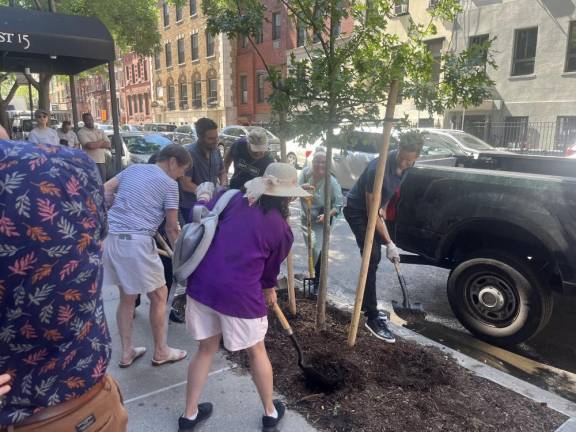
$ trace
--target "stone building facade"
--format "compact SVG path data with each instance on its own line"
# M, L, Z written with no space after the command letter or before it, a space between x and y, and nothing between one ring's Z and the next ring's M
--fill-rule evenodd
M152 109L151 105L152 97L152 79L150 66L152 58L141 56L135 53L129 53L124 55L121 62L123 78L121 87L119 86L122 103L121 116L121 123L136 124L148 123L152 121Z

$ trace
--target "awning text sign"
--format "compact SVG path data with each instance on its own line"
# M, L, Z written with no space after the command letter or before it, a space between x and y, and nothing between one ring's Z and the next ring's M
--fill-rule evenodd
M7 45L6 49L9 47L13 49L18 48L25 50L29 49L31 45L30 39L30 35L28 34L9 32L4 32L0 31L0 49Z

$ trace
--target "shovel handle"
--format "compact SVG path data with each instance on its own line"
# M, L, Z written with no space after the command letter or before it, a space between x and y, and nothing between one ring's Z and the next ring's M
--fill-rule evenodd
M293 333L292 329L290 325L283 312L277 303L274 303L273 309L282 326L286 331L288 335L292 335Z

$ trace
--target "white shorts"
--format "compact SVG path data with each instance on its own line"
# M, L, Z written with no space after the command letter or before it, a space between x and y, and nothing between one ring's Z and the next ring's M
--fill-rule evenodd
M125 294L131 295L148 293L166 285L163 265L159 256L155 242L152 236L138 234L109 234L104 241L103 262L104 268L103 285L119 285Z
M264 340L267 331L268 325L267 317L248 319L234 317L222 314L209 307L202 304L187 296L186 315L186 325L195 340L203 340L222 333L224 345L228 351L237 351L249 348Z

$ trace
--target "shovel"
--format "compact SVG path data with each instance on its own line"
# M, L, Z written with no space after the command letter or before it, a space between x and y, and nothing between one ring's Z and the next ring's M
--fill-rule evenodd
M311 366L305 364L301 348L291 327L284 314L277 303L275 303L273 308L276 315L282 326L290 338L298 354L298 365L302 371L306 382L312 386L329 392L334 390L338 386L338 382L336 380L326 376Z
M402 306L396 301L392 301L393 308L396 314L407 321L415 319L425 319L425 312L421 303L410 303L406 281L400 270L400 263L395 259L394 265L403 295Z
M304 198L307 207L306 211L307 231L307 249L308 257L309 277L303 279L303 288L305 297L312 297L316 294L315 277L315 269L313 257L312 238L312 220L311 209L313 197L308 197Z

